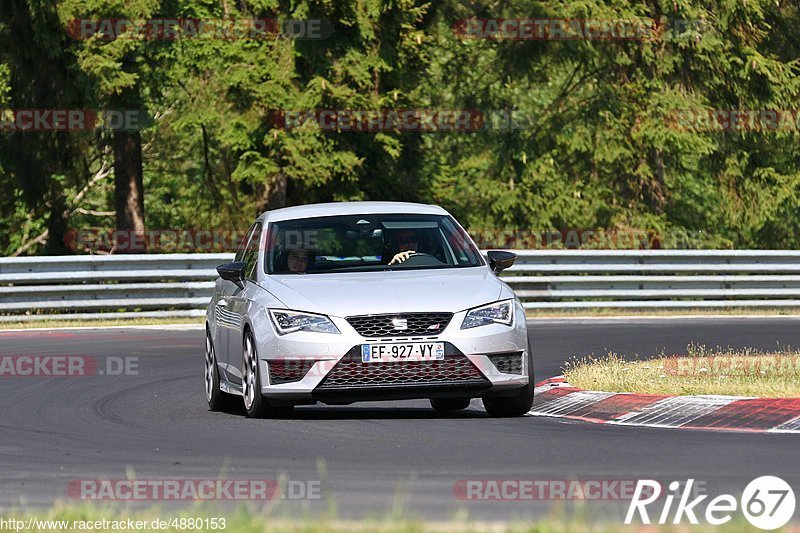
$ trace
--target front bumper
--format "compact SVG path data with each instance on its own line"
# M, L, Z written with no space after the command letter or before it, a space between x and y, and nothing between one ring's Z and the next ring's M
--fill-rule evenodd
M259 319L262 323L253 328L256 333L264 396L279 401L341 403L366 400L388 400L445 397L474 397L512 392L528 384L529 364L527 334L524 310L517 304L515 323L511 327L497 324L464 330L459 329L466 312L455 313L447 327L438 335L422 337L396 337L377 340L364 338L342 317L330 317L342 334L327 334L300 332L278 336L265 312ZM432 362L360 363L360 345L381 342L445 342L445 360Z

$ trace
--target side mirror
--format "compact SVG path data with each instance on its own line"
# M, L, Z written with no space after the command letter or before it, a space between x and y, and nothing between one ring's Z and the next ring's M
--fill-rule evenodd
M245 262L241 261L236 261L217 267L217 271L221 278L234 283L238 286L241 287L243 283L245 275Z
M514 263L517 257L517 255L513 253L505 251L492 250L487 252L489 265L493 272L499 275L504 270L511 267Z

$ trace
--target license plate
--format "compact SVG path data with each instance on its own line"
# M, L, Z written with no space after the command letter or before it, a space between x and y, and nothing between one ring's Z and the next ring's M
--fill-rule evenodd
M367 344L361 345L362 363L405 361L419 361L444 360L444 343L440 342L434 343L407 343Z

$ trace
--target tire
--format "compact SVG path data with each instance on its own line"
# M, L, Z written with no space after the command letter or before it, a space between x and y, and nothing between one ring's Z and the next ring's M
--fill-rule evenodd
M282 418L291 416L294 406L273 406L261 393L261 382L256 345L251 331L247 330L244 337L242 383L242 395L247 418Z
M528 339L528 384L520 389L516 395L511 397L485 397L482 399L484 407L490 417L513 417L522 416L531 410L533 403L534 377L533 360L530 342Z
M470 402L469 398L434 398L430 400L432 408L439 413L445 413L463 410L469 406Z
M205 384L205 393L208 406L210 411L222 411L230 408L234 406L234 401L232 396L221 391L220 386L220 379L215 350L210 335L207 329L206 334L205 357L205 370L204 374Z

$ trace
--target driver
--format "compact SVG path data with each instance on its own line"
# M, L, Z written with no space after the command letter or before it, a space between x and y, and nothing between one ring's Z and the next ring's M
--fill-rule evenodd
M408 230L398 230L393 236L393 243L398 251L387 265L395 265L407 260L412 255L416 253L419 247L419 238L415 230L410 229Z

